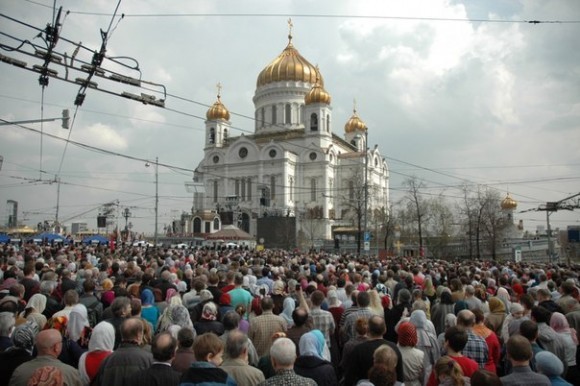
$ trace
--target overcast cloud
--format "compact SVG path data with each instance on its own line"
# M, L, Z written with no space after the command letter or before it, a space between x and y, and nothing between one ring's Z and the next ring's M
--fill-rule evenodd
M356 99L357 111L369 128L369 143L378 145L391 170L391 195L393 203L402 197L401 182L411 174L426 180L430 192L456 198L462 180L507 191L519 202L518 210L530 210L548 201L557 201L580 191L580 23L519 24L521 20L580 21L580 3L576 0L549 2L527 1L330 1L161 1L122 0L118 13L127 15L122 21L115 20L106 55L137 59L143 80L165 85L168 93L190 101L168 96L165 110L89 89L84 104L79 108L70 137L74 141L135 157L193 170L202 158L205 111L215 101L217 81L223 85L222 100L232 114L233 135L253 132L253 96L259 72L287 46L287 18L292 15L294 45L312 64L318 64L332 99L334 132L341 136ZM69 145L63 158L65 142L43 136L41 174L40 135L14 126L1 126L0 153L5 159L0 175L0 208L2 221L6 222L6 199L19 200L20 215L31 226L44 219L55 219L56 185L45 182L55 178L62 160L59 218L67 224L84 220L94 229L99 205L118 199L120 209L131 206L136 231L153 233L154 168L146 168L144 162L108 155ZM14 121L40 119L42 94L37 74L0 62L0 119ZM105 1L56 1L69 13L64 20L62 36L97 51L101 44L99 29L107 30L117 2ZM191 172L159 167L160 227L191 207L192 200L183 183L191 179ZM4 0L0 5L0 13L41 29L52 20L52 0ZM57 118L65 107L73 111L78 87L52 78L44 94L44 118ZM0 43L10 46L19 45L10 36L42 44L35 30L4 18L0 25ZM580 225L580 210L551 215L552 226ZM531 231L545 223L545 211L517 214ZM100 88L139 94L142 90L96 78ZM56 121L43 124L43 132L65 138L69 135ZM74 46L61 39L55 51L72 55ZM108 63L103 66L137 78L139 73ZM41 65L41 60L2 50L3 54ZM77 59L90 61L91 53L81 50ZM419 19L365 18L359 16L411 17ZM310 17L306 15L349 15L353 17ZM489 19L507 21L500 23L480 22ZM446 21L442 19L470 19L475 21ZM63 74L62 66L50 65ZM25 125L40 130L40 124ZM73 79L83 74L70 72ZM44 183L30 181L42 177ZM457 177L451 178L431 170Z

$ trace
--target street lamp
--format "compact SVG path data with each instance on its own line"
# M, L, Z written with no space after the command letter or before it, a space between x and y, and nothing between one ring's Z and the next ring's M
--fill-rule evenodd
M368 148L369 150L368 143L368 129L365 125L365 141L364 145L365 157L364 185L364 241L365 251L370 251L370 240L367 241L367 223L368 217L367 219L368 213ZM367 250L367 244L369 247Z
M154 242L155 246L157 246L158 240L158 205L159 201L158 188L158 157L156 157L155 160L155 219L154 238ZM151 166L149 162L148 161L145 165L147 167Z

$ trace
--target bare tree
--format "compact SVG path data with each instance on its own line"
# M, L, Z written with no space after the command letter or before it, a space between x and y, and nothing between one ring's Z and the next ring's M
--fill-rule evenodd
M426 233L429 235L427 244L430 251L437 256L441 256L446 249L454 235L454 229L453 225L455 221L453 213L450 206L443 196L436 196L426 201L429 215L426 219Z
M407 208L411 214L412 213L417 226L417 230L419 247L419 252L423 253L424 249L423 230L424 223L428 214L428 204L421 194L421 190L425 188L425 184L416 177L414 176L404 181L403 184L407 189L407 193L404 198L407 202Z

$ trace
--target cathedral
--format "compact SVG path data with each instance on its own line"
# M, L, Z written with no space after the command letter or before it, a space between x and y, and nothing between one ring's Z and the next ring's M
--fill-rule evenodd
M331 97L325 88L324 78L320 70L301 55L294 45L291 24L287 45L279 55L262 69L258 75L254 97L254 133L250 135L231 136L232 123L230 113L223 101L219 85L217 99L206 113L204 156L195 171L194 179L203 186L203 193L197 194L194 200L193 233L212 233L220 229L222 225L233 224L260 240L265 237L260 228L260 219L291 219L291 229L284 232L295 232L293 240L306 239L311 241L332 240L339 236L338 229L351 230L351 237L361 237L361 230L378 221L378 213L386 213L388 206L388 167L377 146L368 147L368 129L354 107L352 116L342 124L336 124L333 117Z

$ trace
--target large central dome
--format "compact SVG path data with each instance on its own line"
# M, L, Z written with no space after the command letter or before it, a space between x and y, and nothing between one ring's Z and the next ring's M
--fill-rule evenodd
M295 49L292 43L292 36L289 34L289 43L282 53L263 69L260 73L257 80L257 87L276 82L285 81L300 81L315 84L317 80L317 73L319 82L323 87L324 83L322 76L318 70Z

